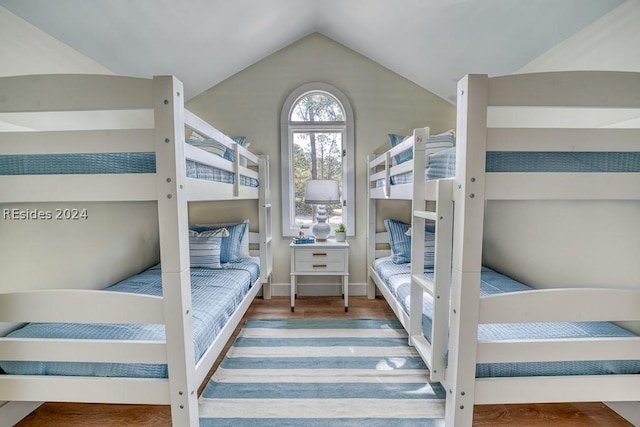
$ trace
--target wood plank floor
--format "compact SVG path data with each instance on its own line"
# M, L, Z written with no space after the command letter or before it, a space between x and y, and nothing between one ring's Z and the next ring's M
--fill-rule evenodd
M493 405L475 406L473 426L528 426L581 427L585 426L628 427L632 425L601 403L571 403L565 404ZM46 403L19 423L18 427L66 427L79 426L122 427L151 426L156 427L171 426L169 406L84 404L71 403ZM380 318L395 317L384 299L369 300L364 297L351 297L348 314L343 311L342 299L338 297L303 297L298 300L295 313L290 313L289 298L274 298L270 300L256 299L246 314L245 318L322 318L331 317ZM238 328L228 343L227 348L231 345L240 329ZM221 357L211 370L210 375L218 365Z

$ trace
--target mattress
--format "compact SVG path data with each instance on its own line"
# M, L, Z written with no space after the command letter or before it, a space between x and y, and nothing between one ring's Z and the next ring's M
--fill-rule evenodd
M609 322L551 322L547 323L479 324L478 340L527 340L561 338L616 337L636 337L632 333ZM610 361L599 361L534 362L516 363L497 363L477 364L476 373L477 378L490 377L545 376L578 375L626 374L640 373L640 360ZM374 269L383 280L393 296L398 300L405 312L409 314L410 300L410 264L394 264L389 256L374 261ZM530 287L484 266L481 273L480 295L484 296L501 293L531 290ZM431 321L433 310L432 297L424 292L423 301L423 331L428 340L431 341ZM433 270L426 270L424 275L433 280Z
M26 155L6 155L0 156L0 175L47 175L70 174L123 174L156 173L155 153L97 153L95 154L48 154ZM188 177L231 184L235 183L235 173L187 160L186 167ZM258 179L241 176L240 185L252 187L259 187Z
M486 172L568 172L572 173L583 172L604 173L627 172L640 172L640 152L521 152L486 152ZM425 171L425 180L430 180L451 177L455 175L456 152L454 147L429 155L429 161ZM410 171L390 177L391 185L407 184L412 182L414 173ZM377 180L376 187L384 186L384 180Z
M259 276L259 260L255 258L243 258L241 262L224 265L222 269L191 268L191 287L194 345L196 361L200 358L222 330ZM5 361L0 362L0 367L6 374L27 375L50 375L83 376L167 378L167 364L90 363L76 362L50 362L45 360L29 362ZM160 341L165 339L164 325L150 324L74 324L31 323L13 332L8 336L24 338L64 338ZM159 264L137 275L128 278L106 289L112 291L162 296L161 272Z

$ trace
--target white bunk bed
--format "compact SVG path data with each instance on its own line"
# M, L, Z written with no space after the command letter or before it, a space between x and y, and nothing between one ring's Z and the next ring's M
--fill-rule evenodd
M487 124L487 110L493 107L618 108L640 108L640 74L612 72L562 72L489 78L481 75L468 75L458 85L457 145L455 151L455 179L413 180L412 229L422 229L424 216L443 222L437 231L435 271L447 268L451 273L450 300L438 309L438 303L449 296L449 290L438 287L438 279L426 280L415 261L422 259L424 239L421 233L412 235L410 316L390 303L398 315L408 326L412 340L431 369L446 367L446 372L431 377L442 381L447 390L446 425L471 426L474 404L598 401L611 402L640 402L640 338L608 322L640 321L640 290L579 288L535 290L513 281L508 284L520 292L504 291L487 296L485 275L506 277L482 267L483 230L486 201L520 200L563 201L581 200L640 201L640 170L637 165L639 129L539 128L490 128ZM631 169L582 170L582 164L575 169L561 158L561 168L551 167L547 156L529 171L493 169L497 159L531 154L535 156L543 152L552 154L586 152L586 156L606 154L634 159ZM566 338L554 337L506 336L501 328L523 325L551 325L567 323L593 326L608 325L614 330L610 335ZM370 184L369 262L375 260L375 198L407 198L409 190L387 184L382 189ZM433 288L428 294L436 296L431 309L431 342L423 343L418 336L424 307L414 298ZM574 361L613 364L623 361L629 372L612 368L611 374L561 371ZM484 367L502 366L563 366L554 373L493 374ZM422 205L425 200L436 200L436 188L449 193L439 197L447 206L436 207L434 213L424 213ZM448 229L447 216L453 226L453 247L447 260L437 260L449 248ZM380 278L372 267L370 275L388 300L392 300ZM420 145L415 143L413 170L422 170ZM490 339L483 334L491 327L498 336ZM382 177L387 180L394 172L385 166ZM371 168L386 161L379 159L369 163ZM381 177L370 172L370 183ZM440 187L447 181L450 190Z
M609 322L640 321L640 289L581 288L536 290L480 296L484 210L486 201L495 200L640 200L640 174L636 168L631 172L485 172L488 152L583 152L594 153L615 152L630 156L638 156L640 131L635 129L488 128L487 113L489 108L524 107L580 108L587 112L591 109L640 108L640 73L610 72L556 72L489 78L483 75L468 75L458 83L456 173L453 194L455 208L448 366L445 383L448 390L446 425L471 426L474 404L565 402L592 401L617 402L640 402L640 374L492 377L476 378L477 365L485 363L538 363L581 361L631 361L640 359L640 336L558 339L478 340L479 325L543 322Z
M413 131L412 135L380 156L371 156L369 160L368 175L369 196L368 251L369 276L373 282L369 284L368 297L374 298L376 285L410 335L410 343L415 346L428 367L431 381L441 381L444 377L446 364L448 323L446 316L449 306L449 288L451 269L452 215L452 178L433 180L402 180L392 185L393 177L406 175L412 171L426 170L431 155L447 150L438 144L428 144L430 128L418 128ZM377 232L377 200L412 200L412 210L417 213L412 222L413 230L423 230L427 220L431 221L436 232L436 252L432 276L428 278L424 275L424 260L422 256L411 258L411 264L398 267L413 283L410 290L409 302L398 292L394 292L374 266L377 259L387 258L391 250L377 248L379 244L385 245L389 243L387 232ZM427 319L423 319L423 298L427 298L431 304L433 312L442 312L437 316L429 315ZM414 152L411 160L395 165L391 159L408 150ZM424 245L424 240L412 239L412 245ZM425 250L421 247L412 248L411 252L421 253ZM427 202L433 202L435 209L427 210Z
M166 378L23 375L0 375L0 401L23 402L59 401L113 403L170 404L174 426L199 425L197 390L256 295L262 290L264 298L270 298L270 278L272 269L271 236L271 211L268 157L256 156L184 108L182 83L170 75L146 79L101 75L42 75L0 78L0 113L43 113L104 111L124 113L136 110L147 110L153 113L153 126L134 129L104 129L0 133L0 157L15 159L32 156L87 156L98 155L151 156L152 170L122 172L66 172L46 174L36 171L0 176L0 203L5 207L15 203L156 201L159 222L161 295L157 296L101 290L65 289L16 291L0 293L0 322L21 324L30 322L100 324L155 324L164 326L164 340L42 339L0 338L0 360L36 361L46 357L56 362L142 364L165 365L168 373ZM259 255L259 272L220 331L196 361L194 346L188 214L188 202L256 199L259 211L259 234L252 233L252 243L260 245L258 251L252 249L252 255ZM185 134L194 132L223 146L233 153L232 161L185 143ZM225 175L225 182L210 180L211 173Z

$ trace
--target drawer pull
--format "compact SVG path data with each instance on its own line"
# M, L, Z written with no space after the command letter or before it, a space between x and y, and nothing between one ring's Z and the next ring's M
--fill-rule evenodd
M312 267L315 268L327 268L327 265L325 264L313 264Z
M326 251L325 253L313 253L314 258L316 256L327 256L327 255Z

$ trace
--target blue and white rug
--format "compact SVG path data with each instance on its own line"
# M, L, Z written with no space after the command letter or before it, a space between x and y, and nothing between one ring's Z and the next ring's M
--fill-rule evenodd
M398 321L390 319L289 319L285 320L249 320L206 387L199 401L201 427L248 426L364 426L368 427L423 426L444 426L445 391L439 383L429 383L427 368L415 350L407 345L407 334Z

